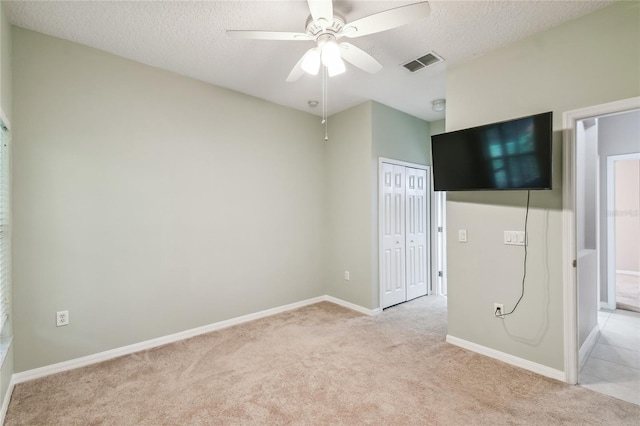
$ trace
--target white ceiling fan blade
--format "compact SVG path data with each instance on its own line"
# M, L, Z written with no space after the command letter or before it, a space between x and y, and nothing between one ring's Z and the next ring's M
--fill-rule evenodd
M301 66L305 55L303 55L300 59L295 65L288 76L286 80L286 82L294 82L298 80L304 73L304 71Z
M227 36L234 38L245 39L275 40L300 41L307 41L313 39L307 34L303 33L287 32L265 31L241 30L227 30L226 32Z
M362 18L347 24L340 34L352 38L371 34L384 31L411 23L428 17L430 10L428 2L421 2L388 10Z
M333 21L333 7L332 0L308 0L308 4L313 20L324 29L325 29L331 25Z
M361 49L349 43L340 43L340 51L342 58L357 67L369 73L373 74L379 71L383 68L379 62L370 55Z

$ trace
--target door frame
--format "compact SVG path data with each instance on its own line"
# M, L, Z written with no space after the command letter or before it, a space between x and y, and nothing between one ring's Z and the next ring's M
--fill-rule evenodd
M383 252L382 242L383 230L383 225L382 221L383 213L383 203L380 194L383 183L382 163L384 163L418 169L426 171L428 187L426 197L425 197L427 204L425 211L427 215L427 241L426 246L429 247L429 254L426 262L427 272L427 295L432 294L432 228L433 224L431 220L432 214L431 207L432 187L431 170L430 166L393 159L385 157L378 157L378 183L377 187L378 209L378 303L378 307L382 312L383 296L384 293L382 284L383 272L382 268Z
M439 296L447 297L447 264L446 251L447 247L446 220L446 191L433 191L434 197L433 221L434 223L432 228L435 241L433 243L433 253L434 265L432 277L434 285L433 292ZM442 271L442 276L438 275Z
M640 160L640 152L636 153L607 156L607 252L607 303L609 309L616 309L616 271L615 234L616 226L615 214L610 213L615 211L615 162L629 160Z
M573 265L577 258L576 203L575 204L576 190L575 174L576 170L576 123L581 120L629 111L640 108L640 96L622 100L563 112L563 173L562 177L563 199L562 219L563 261L564 324L564 359L565 381L570 384L578 384L578 349L577 282L577 268Z

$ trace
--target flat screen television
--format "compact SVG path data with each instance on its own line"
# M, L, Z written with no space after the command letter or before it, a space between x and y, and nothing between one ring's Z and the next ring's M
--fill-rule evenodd
M519 190L549 190L552 186L552 111L524 117L432 136L432 165L435 191Z

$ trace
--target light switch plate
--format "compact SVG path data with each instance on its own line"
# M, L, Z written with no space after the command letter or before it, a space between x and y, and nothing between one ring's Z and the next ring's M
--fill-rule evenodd
M460 242L464 242L464 243L468 242L467 235L467 230L463 229L462 229L458 231L458 241Z
M526 241L525 231L504 231L504 245L513 245L524 246Z

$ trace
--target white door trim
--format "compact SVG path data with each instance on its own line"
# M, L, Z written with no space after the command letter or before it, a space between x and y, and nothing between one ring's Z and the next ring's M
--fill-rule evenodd
M565 381L570 384L576 384L578 380L578 339L576 271L572 262L577 259L576 245L575 176L575 136L576 122L583 119L614 114L636 109L640 107L640 96L614 102L563 112L563 211L562 215L563 231L563 278L564 300L564 355Z
M447 296L447 290L446 249L447 245L446 238L446 191L434 191L434 203L435 203L433 220L434 224L433 228L434 242L434 256L435 261L434 270L432 277L433 282L438 284L433 291L440 296ZM438 231L437 227L442 227L442 231ZM441 270L442 276L437 275Z
M405 161L392 159L384 157L379 157L378 166L379 164L379 169L382 163L386 163L394 165L402 166L429 171L430 167L426 165L422 164L407 162Z
M607 303L609 309L616 309L616 287L615 285L616 276L615 235L615 204L615 162L627 160L640 160L640 153L631 153L633 154L612 155L607 157Z
M431 176L431 170L430 166L382 157L378 157L378 182L377 186L378 196L378 288L379 292L378 303L378 309L382 310L383 300L383 288L382 284L383 272L383 251L382 244L383 226L381 218L383 217L383 204L380 195L380 189L382 186L382 177L383 179L382 167L383 163L420 169L426 171L427 177ZM431 229L432 225L431 216L431 201L433 189L432 184L432 179L429 178L429 186L426 198L429 204L426 209L428 215L427 220L427 224L428 234L427 232L428 247L432 248L432 236ZM427 295L431 294L432 283L431 278L432 272L431 251L427 260L427 276L429 280L427 284Z

